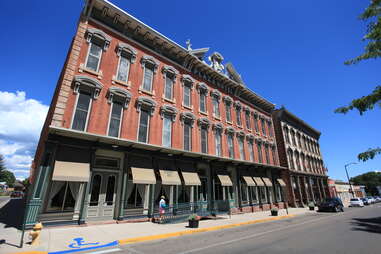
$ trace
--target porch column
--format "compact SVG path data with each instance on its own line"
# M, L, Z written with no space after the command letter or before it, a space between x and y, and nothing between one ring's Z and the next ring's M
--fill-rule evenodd
M238 186L238 175L236 167L232 166L228 166L228 172L232 172L231 173L233 185L233 194L234 204L237 209L239 207L239 203Z
M295 185L297 184L293 182L292 177L290 174L287 178L288 178L289 183L286 187L287 191L286 195L287 199L286 201L289 205L290 202L292 203L290 205L294 205L292 206L297 207L295 195L294 189L293 185L295 184ZM291 195L291 199L289 198Z
M86 221L88 205L89 205L90 189L90 187L92 179L92 173L93 164L95 159L95 155L96 147L92 147L90 151L90 178L88 182L84 184L84 188L85 190L82 197L83 202L81 202L81 209L80 211L78 224L84 224Z
M73 217L73 220L77 220L78 221L80 217L80 212L81 206L83 199L82 201L83 194L85 190L85 183L83 182L81 182L79 188L76 198Z
M124 205L126 200L126 196L128 180L128 174L127 170L129 166L128 163L128 157L126 152L124 155L123 171L122 176L121 190L119 195L120 197L119 209L118 216L117 220L123 220L124 218Z
M307 203L307 205L310 200L309 189L309 185L307 181L307 177L303 177L304 184L304 188L306 195Z
M299 176L294 177L296 178L297 182L297 186L299 194L300 200L300 201L304 207L303 195L302 197L302 195L300 181Z
M55 157L55 153L57 148L57 143L47 142L45 146L45 150L44 154L43 159L39 168L37 177L33 186L32 196L28 201L26 206L24 218L24 225L28 228L36 223L38 214L41 212L42 206L42 202L46 195L46 190L48 185L48 181L54 164Z
M315 196L313 190L313 185L311 183L312 178L308 177L308 184L311 194L312 200L315 204L316 203Z
M319 182L319 179L316 178L316 180L318 188L320 198L320 202L322 199L322 194Z

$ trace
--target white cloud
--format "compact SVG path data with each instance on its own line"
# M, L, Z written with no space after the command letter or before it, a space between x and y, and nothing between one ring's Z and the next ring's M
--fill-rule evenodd
M49 107L36 100L26 98L26 93L21 91L14 93L0 91L0 154L4 155L6 166L10 171L13 171L18 179L25 179L29 174L29 170L34 154L41 130L43 124Z

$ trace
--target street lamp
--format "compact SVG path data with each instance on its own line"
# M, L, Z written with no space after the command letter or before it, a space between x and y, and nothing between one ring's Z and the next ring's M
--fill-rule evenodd
M349 163L345 165L345 169L349 185L350 185L350 189L352 193L352 196L355 197L354 193L350 180L349 175L347 170L347 166L355 164L357 164L356 162L353 162Z

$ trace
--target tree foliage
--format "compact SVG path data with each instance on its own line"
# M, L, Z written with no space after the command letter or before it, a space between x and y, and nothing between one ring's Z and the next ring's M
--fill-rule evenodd
M361 55L354 58L345 62L346 65L350 65L355 64L361 61L371 59L376 59L381 57L381 0L371 0L370 4L360 16L359 18L367 23L367 30L363 40L367 42L364 51ZM374 109L375 105L381 107L381 86L376 86L376 87L371 94L353 100L349 105L337 108L334 113L342 113L344 114L356 108L362 116L365 111ZM377 154L381 154L381 148L369 148L368 150L359 154L358 157L359 160L366 161L374 158Z
M5 170L6 169L5 165L5 161L3 155L0 154L0 171Z
M14 183L15 183L16 179L14 175L11 171L6 170L2 170L1 172L0 170L0 182L6 182L8 186L13 187Z
M350 181L356 185L365 185L366 188L366 192L371 195L378 195L377 186L381 186L381 173L379 172L370 172L351 178Z

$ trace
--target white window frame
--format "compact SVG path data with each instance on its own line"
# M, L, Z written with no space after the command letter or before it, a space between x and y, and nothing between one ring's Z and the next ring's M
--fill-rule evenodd
M128 82L129 78L129 74L131 66L131 58L129 57L123 56L123 54L120 54L118 62L118 65L116 75L116 80L119 81L126 83ZM125 58L128 62L128 66L127 71L126 78L125 82L124 80L120 80L118 77L119 75L120 65L122 58Z
M88 50L85 62L85 68L88 70L93 71L98 73L100 68L102 57L104 49L100 46L95 43L91 41L90 40ZM87 67L88 63L89 53L90 55L91 48L93 44L96 44L96 46L100 47L101 48L101 52L98 63L97 68L95 71L90 69L90 68Z
M202 126L201 125L200 132L200 147L201 153L205 153L202 150L202 132L205 131L206 133L206 150L205 154L208 154L208 129L206 127Z
M222 157L223 153L222 155L222 136L221 132L217 131L215 133L215 150L216 156ZM217 140L217 136L219 139L219 147L217 141Z
M188 122L185 121L183 127L183 149L186 151L192 151L192 124ZM185 126L188 125L189 125L190 129L189 136L189 150L186 150L185 147Z
M243 160L245 160L245 153L244 142L244 138L238 137L238 143L240 155L240 159Z
M168 115L169 114L164 114L163 119L162 136L162 146L165 147L172 147L172 131L173 125L172 127L173 122L172 120L172 116ZM165 145L164 142L165 125L165 121L166 121L169 120L170 122L170 131L169 129L170 135L170 142L169 146Z
M111 118L113 109L115 102L116 101L112 101L112 104L110 108L109 117L108 125L107 130L107 136L111 135L109 133L109 131L111 122ZM124 112L124 108L122 104L122 109L120 115L120 120L118 130L118 136L117 136L119 139L120 135L121 129L123 118Z
M171 102L174 98L174 91L175 81L175 77L172 77L171 79L170 75L174 75L175 74L171 74L167 72L165 75L164 82L164 93L163 97L168 100L171 100ZM171 82L171 98L167 98L166 95L167 84L167 80L168 78Z
M149 143L150 124L150 120L151 116L149 112L149 110L145 109L140 109L139 115L139 119L137 131L137 142L142 143ZM143 111L147 111L148 115L147 130L146 140L145 142L139 141L139 134L141 118L141 112Z
M92 92L88 92L90 93L90 100L88 109L88 113L86 117L86 121L84 130L82 131L87 132L88 125L89 119L89 115L91 114L92 104L93 103ZM79 90L77 95L76 96L75 106L73 111L72 116L71 129L73 129L74 119L77 108L79 98L81 91L82 90Z

